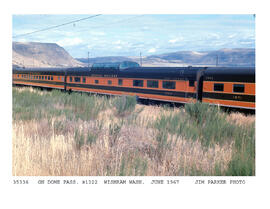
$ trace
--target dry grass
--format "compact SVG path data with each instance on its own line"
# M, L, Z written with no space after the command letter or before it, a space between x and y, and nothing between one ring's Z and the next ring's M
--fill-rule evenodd
M13 176L95 176L144 175L150 176L199 175L224 175L232 158L234 150L232 140L222 144L217 144L207 148L201 144L200 140L193 140L169 133L167 136L167 144L162 144L156 139L160 131L150 124L162 115L173 114L179 113L181 110L177 108L173 109L165 108L154 106L146 106L137 104L134 111L125 117L116 117L114 108L105 108L99 112L95 119L73 118L67 117L64 113L53 117L42 117L34 119L19 119L14 116L13 125ZM253 119L245 120L243 116L231 115L227 119L236 123L240 121L243 123ZM55 103L51 106L58 110L73 109L69 104ZM51 93L49 92L41 92L31 89L16 89L17 93L23 91L27 91L48 97ZM108 105L112 105L109 101Z
M227 118L229 119L227 120L235 124L240 125L249 125L253 123L255 123L255 115L245 115L242 113L236 112L238 113L233 113L229 114Z
M134 153L147 163L147 169L143 175L189 175L192 169L202 170L204 172L214 172L215 164L222 163L225 169L230 160L232 151L231 146L227 145L221 146L216 146L205 151L199 142L184 139L174 136L170 136L173 146L162 157L157 154L157 143L155 139L156 131L142 127L136 127L123 125L115 139L111 138L115 136L110 135L108 128L112 124L105 123L98 134L97 143L90 145L85 145L80 148L77 147L73 132L76 126L82 132L90 131L93 132L97 129L95 122L83 122L71 123L64 134L53 129L56 119L49 122L45 120L40 121L22 121L13 123L13 175L26 176L42 176L46 175L61 176L76 175L80 176L105 175L120 175L121 163L130 155L132 159ZM135 174L135 168L126 168L130 174Z

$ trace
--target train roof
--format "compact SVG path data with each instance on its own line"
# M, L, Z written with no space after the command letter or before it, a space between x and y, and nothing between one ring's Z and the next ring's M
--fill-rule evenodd
M204 68L202 67L193 67L189 66L191 67L143 67L129 68L121 71L124 71L122 72L137 73L177 73L182 72L180 73L188 74L197 72L197 70L202 69Z
M134 67L140 67L140 66L137 62L129 61L124 61L120 62L111 62L99 63L95 63L93 64L91 69L96 70L102 70L106 69L113 70L121 70Z
M255 67L210 67L204 72L205 78L205 80L227 81L231 81L231 80L239 82L255 82Z
M63 72L67 69L65 68L51 68L47 67L49 68L13 68L13 71L16 71L21 73L38 72Z
M66 72L68 76L69 75L87 76L93 74L104 76L107 75L118 75L118 77L148 78L159 79L185 79L187 78L192 80L196 79L197 72L204 69L205 80L226 81L251 82L255 82L255 67L191 67L193 66L185 67L138 67L124 68L120 69L116 68L106 67L104 68L105 65L99 65L100 67L93 68L83 67L61 68L14 68L13 70L14 72L23 73L44 74L49 74L64 75Z
M255 74L255 67L208 67L206 72L209 74L217 74L215 75L222 74Z
M200 69L204 69L201 67L134 67L132 68L121 69L107 68L71 68L67 69L67 74L70 75L88 75L92 74L103 75L119 75L119 77L123 77L146 78L162 78L167 77L171 79L178 77L178 78L183 77L196 77L196 72Z

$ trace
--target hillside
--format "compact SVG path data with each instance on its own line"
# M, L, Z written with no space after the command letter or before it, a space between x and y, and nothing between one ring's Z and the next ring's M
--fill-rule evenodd
M12 62L13 66L26 67L64 67L83 66L81 65L83 64L76 60L68 54L65 50L65 49L54 43L48 43L28 42L24 43L20 42L13 42L12 47Z
M146 56L142 56L142 66L188 66L190 65L195 66L215 66L218 59L218 66L255 66L255 49L247 48L239 48L237 49L222 49L214 51L181 51L156 55ZM20 42L13 42L12 49L12 62L13 66L26 67L67 67L88 66L88 58L79 58L75 59L69 55L65 49L54 43L48 43L28 42L24 43ZM127 60L140 63L140 57L116 56L108 56L104 57L100 57L90 58L89 61L90 67L93 63L108 62L119 62Z
M213 51L198 51L200 52L192 51L181 51L173 53L163 54L159 55L149 56L148 59L160 59L175 63L187 63L193 65L216 65L217 58L218 60L218 65L223 66L254 66L255 64L255 49L219 49L221 50Z
M142 57L142 62L143 66L186 66L190 65L195 66L215 66L218 58L218 66L255 66L255 49L243 48L239 49L222 49L214 51L180 51L176 52L157 55L147 56ZM97 62L110 62L114 61L114 62L126 60L131 60L140 63L140 58L138 57L108 56L110 57L102 57L90 58L89 61L90 64ZM78 58L78 60L84 63L88 63L88 58Z

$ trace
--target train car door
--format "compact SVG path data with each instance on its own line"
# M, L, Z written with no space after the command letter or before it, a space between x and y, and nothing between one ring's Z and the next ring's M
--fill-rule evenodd
M67 71L65 69L64 74L64 89L66 92L67 79Z
M202 101L203 85L204 71L208 68L204 68L204 69L198 71L196 81L197 81L196 94L196 100L201 102Z

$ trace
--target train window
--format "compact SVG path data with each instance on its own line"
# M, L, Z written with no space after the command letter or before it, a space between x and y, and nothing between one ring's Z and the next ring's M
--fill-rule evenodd
M158 86L158 80L147 80L147 87L152 88L158 88L159 84Z
M45 76L45 80L47 80L47 76Z
M95 84L98 84L99 82L99 80L95 80Z
M62 77L62 81L64 81L64 77Z
M244 84L234 84L233 87L233 92L244 93Z
M74 77L74 81L77 82L81 82L81 78L79 77Z
M60 76L58 76L58 80L60 80Z
M175 89L175 82L173 81L163 81L162 87L166 89Z
M111 85L112 83L112 81L110 80L108 80L108 85Z
M19 75L16 76L19 78Z
M44 80L44 76L42 76L42 80Z
M195 85L195 81L193 80L189 80L189 85L190 87L194 87Z
M53 80L53 76L51 76L51 80Z
M123 85L123 80L122 79L118 79L118 85L121 86Z
M224 91L224 84L219 83L215 83L214 86L214 91Z
M86 83L86 79L87 78L83 77L83 83Z
M133 86L143 87L143 80L133 80Z
M39 79L41 79L41 76L39 76Z
M72 82L72 77L70 77L70 82Z

